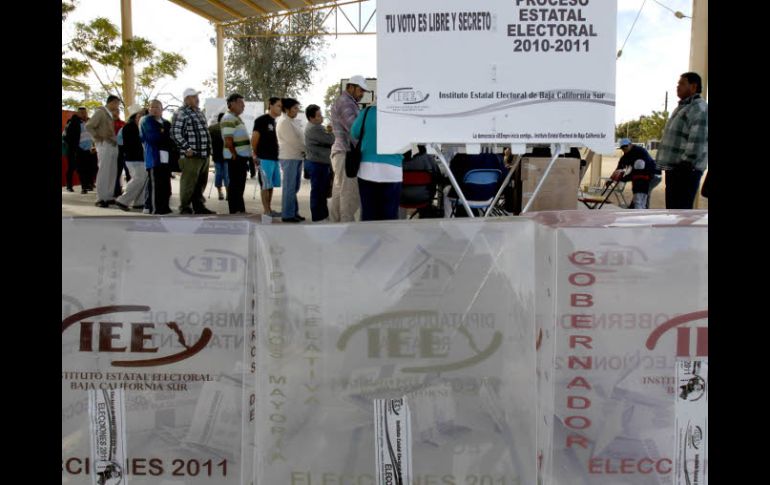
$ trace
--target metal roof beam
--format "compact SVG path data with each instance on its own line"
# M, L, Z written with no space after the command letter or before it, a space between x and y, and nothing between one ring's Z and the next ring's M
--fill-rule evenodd
M188 3L182 0L169 0L169 1L178 5L183 8L192 12L210 21L215 23L219 23L224 21L225 19L217 18L206 12L198 8L194 7Z
M269 12L268 11L256 4L249 0L240 0L243 4L254 10L260 14L266 14Z
M275 4L281 8L287 10L291 9L291 7L281 0L272 0L274 4Z
M239 18L244 17L244 14L233 9L218 0L205 0L210 4L215 7L225 12L226 12L234 17Z

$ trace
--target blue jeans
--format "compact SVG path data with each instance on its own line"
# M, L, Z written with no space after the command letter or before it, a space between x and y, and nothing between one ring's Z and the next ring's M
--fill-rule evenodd
M291 160L281 159L279 161L283 174L282 201L282 218L291 218L298 215L298 208L297 193L300 187L302 160Z
M215 161L215 185L218 189L223 186L229 186L229 181L228 164L226 160L219 162Z
M318 221L326 219L329 215L327 203L327 194L331 178L331 165L305 160L304 164L305 170L309 173L311 186L310 197L310 205L312 221Z
M402 182L373 182L358 178L358 185L361 203L361 221L384 220L393 220L398 219L398 213Z

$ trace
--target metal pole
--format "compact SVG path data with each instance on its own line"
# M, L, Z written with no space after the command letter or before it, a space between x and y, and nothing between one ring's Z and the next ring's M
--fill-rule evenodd
M123 87L123 100L126 111L126 120L129 114L127 111L130 106L134 104L135 100L135 92L134 87L135 81L133 60L127 56L123 58L123 73L122 77ZM124 43L133 37L132 30L132 15L131 0L121 0L121 22L122 38Z
M217 24L216 28L217 58L217 97L223 98L225 94L224 71L224 29L221 24Z
M526 206L523 208L522 213L526 213L533 204L536 198L543 186L560 153L561 145L558 144L554 146L554 155L540 180Z
M470 208L465 197L458 184L445 158L437 144L431 144L439 159L444 166L447 174L450 180L451 185L455 190L465 209L469 217L473 218L474 217L473 213Z
M490 213L499 199L506 186L507 186L515 171L518 167L523 157L519 154L516 160L510 169L500 188L494 198L492 202L487 209L483 217L487 217Z

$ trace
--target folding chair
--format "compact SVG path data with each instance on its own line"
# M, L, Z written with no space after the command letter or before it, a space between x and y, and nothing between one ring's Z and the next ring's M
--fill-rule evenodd
M610 183L603 188L600 193L590 191L581 195L578 199L581 202L589 209L601 209L609 200L612 195L615 195L619 207L624 208L628 206L623 195L623 191L625 186L625 182L608 178L602 178L601 181L609 181Z
M403 189L409 187L425 187L431 189L434 184L431 172L423 170L406 170L403 172L402 191L403 195ZM401 201L400 206L405 209L422 209L428 207L432 204L432 198L428 198L428 199L417 202L410 203ZM418 211L415 210L409 218L413 218L417 215Z
M493 201L499 188L499 184L502 173L500 169L473 169L466 173L463 180L462 189L466 197L468 205L472 210L481 210L482 214ZM452 216L455 216L459 201L459 197L452 199Z

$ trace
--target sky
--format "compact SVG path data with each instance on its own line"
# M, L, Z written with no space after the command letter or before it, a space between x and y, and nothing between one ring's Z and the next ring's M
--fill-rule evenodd
M688 70L691 28L692 0L617 0L618 10L617 35L617 49L621 48L627 36L631 32L621 57L616 61L616 123L632 120L655 111L663 111L667 91L669 112L676 106L676 84L680 74ZM179 53L187 59L189 65L174 79L168 78L161 81L156 90L162 100L178 104L172 97L179 99L184 88L192 87L202 91L201 99L216 96L215 88L206 88L202 82L216 77L216 49L210 40L216 37L213 25L201 17L167 0L133 0L133 34L150 40L160 49ZM323 96L328 86L355 74L371 77L377 77L376 35L326 36L327 44L321 54L325 59L321 67L312 77L312 86L297 97L304 106L313 103L323 106ZM75 22L85 22L102 15L120 27L120 0L78 0L76 10L69 15L62 28L62 45L66 44L72 36ZM375 0L362 3L363 16L366 20L376 4ZM358 6L352 5L343 8L352 18L358 18ZM676 18L672 11L680 11L689 17L681 19ZM631 29L641 6L641 13L635 26ZM375 20L373 18L368 31L374 31Z

